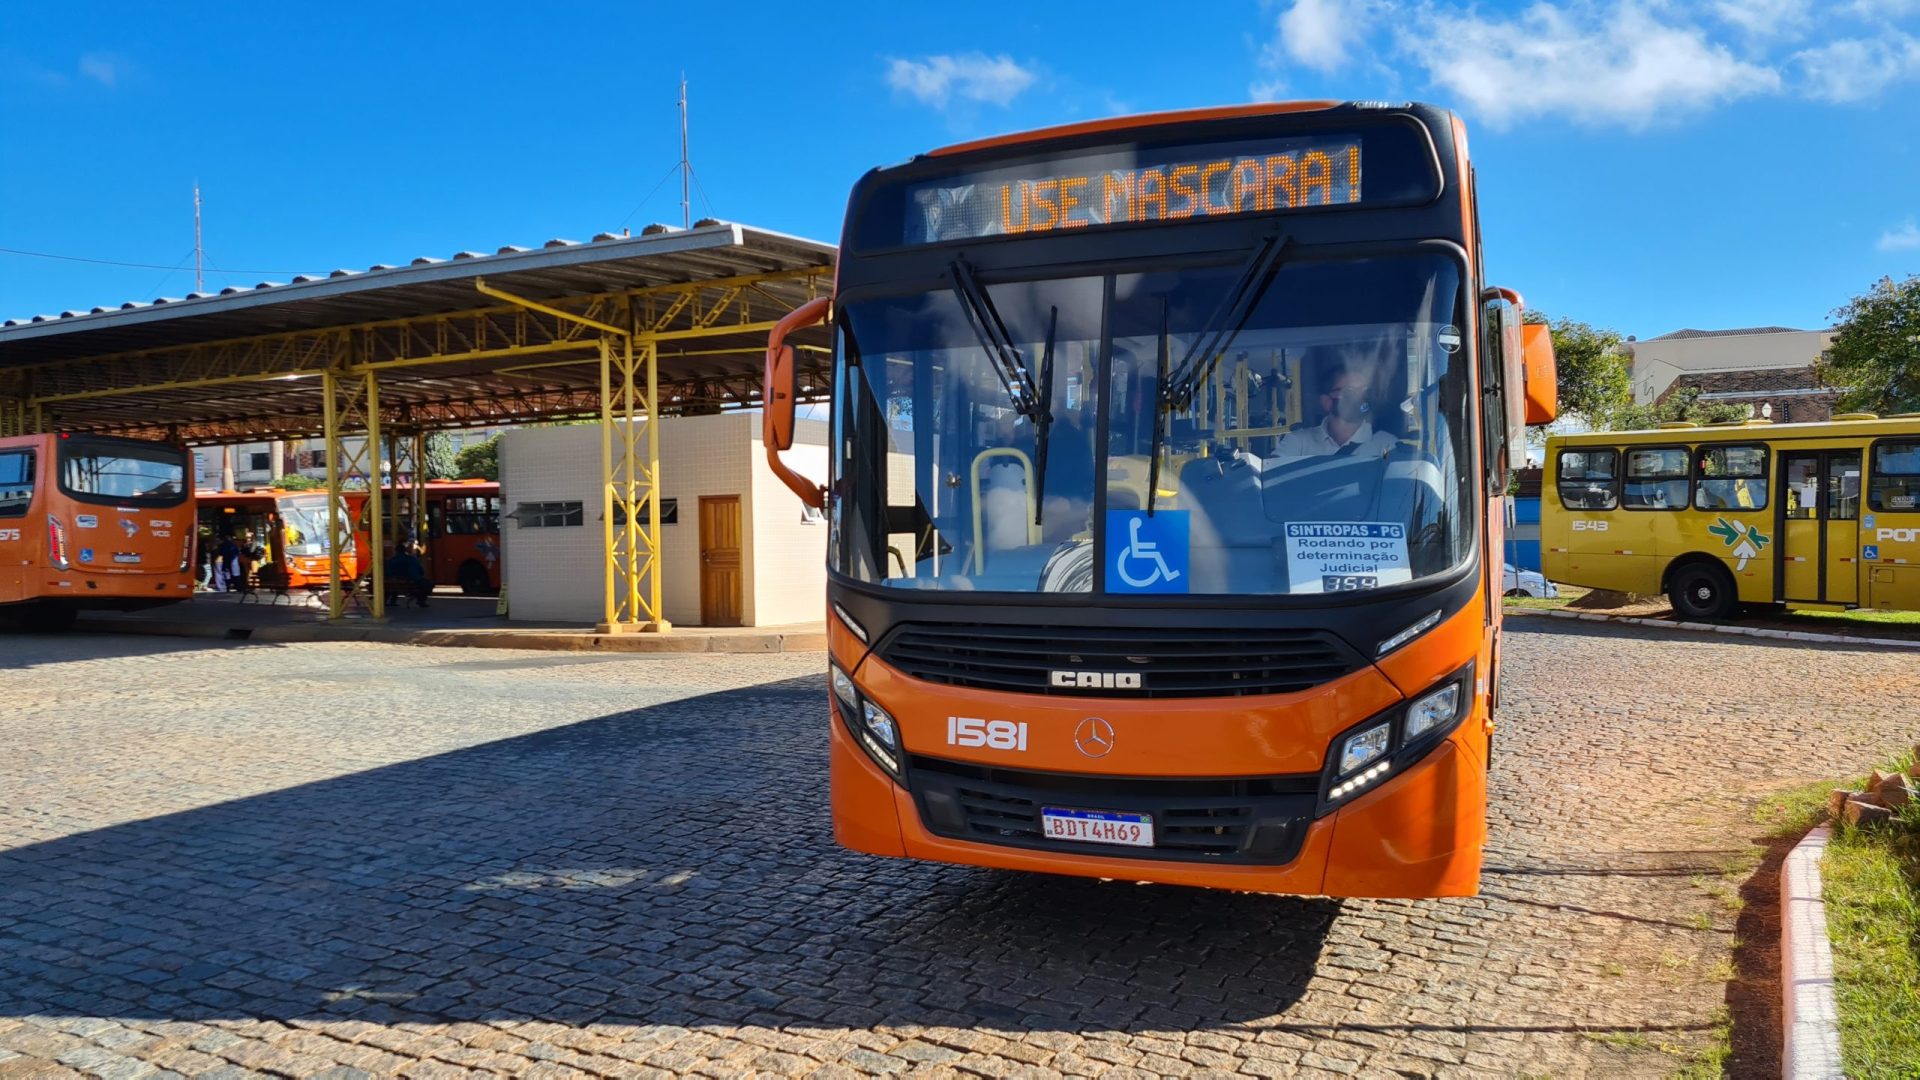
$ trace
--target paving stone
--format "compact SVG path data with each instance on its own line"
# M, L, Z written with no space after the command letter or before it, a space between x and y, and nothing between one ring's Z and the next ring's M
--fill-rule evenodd
M242 645L88 635L0 639L10 706L0 717L0 1019L0 1076L72 1073L62 1056L91 1049L84 1063L233 1078L268 1070L345 1078L473 1068L521 1075L919 1072L926 1075L1179 1074L1665 1075L1687 1064L1674 1055L1606 1046L1580 1029L1659 1029L1663 1045L1704 1046L1726 989L1709 974L1728 954L1725 914L1689 881L1743 855L1758 785L1692 790L1702 760L1781 783L1845 774L1910 742L1910 656L1519 617L1508 622L1482 896L1445 901L1329 901L1149 887L865 858L835 848L826 819L819 655L621 657L339 644Z

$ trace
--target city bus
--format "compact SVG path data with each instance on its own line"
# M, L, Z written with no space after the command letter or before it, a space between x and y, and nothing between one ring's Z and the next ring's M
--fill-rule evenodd
M500 529L501 502L499 482L481 479L439 480L428 481L424 486L426 529L422 561L435 585L456 587L469 596L496 595L501 586ZM411 486L385 488L393 522L384 530L383 549L391 555L396 525L400 536L412 534ZM364 492L348 496L355 515L356 540L363 550L371 550L370 524Z
M1920 609L1920 416L1841 415L1828 423L1773 424L1764 420L1698 426L1674 422L1656 430L1555 436L1547 441L1541 524L1545 574L1554 581L1628 593L1668 596L1678 617L1718 621L1755 605L1835 609Z
M1467 895L1478 890L1499 656L1502 533L1509 462L1523 460L1525 424L1550 421L1556 408L1551 343L1544 326L1524 326L1518 293L1484 285L1473 172L1461 121L1431 105L1311 102L1167 113L1078 124L947 147L864 175L851 192L833 292L788 314L768 340L763 426L771 467L804 501L827 511L831 821L839 844L861 852L989 867L1281 893L1387 897ZM825 322L832 336L831 472L824 485L787 467L799 379L793 334Z
M199 533L207 557L211 558L226 537L243 544L251 543L266 556L260 565L282 575L288 588L320 588L330 581L328 496L324 490L286 490L275 488L258 488L245 491L205 491L196 498ZM341 554L341 576L350 582L358 572L357 550Z
M188 599L192 593L191 562L193 549L191 457L184 448L163 443L63 433L0 437L0 609L41 628L68 627L81 610L134 610Z

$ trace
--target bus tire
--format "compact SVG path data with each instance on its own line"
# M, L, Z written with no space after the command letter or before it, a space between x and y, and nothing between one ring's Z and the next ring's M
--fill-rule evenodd
M458 583L464 595L474 596L489 595L493 590L485 567L477 561L469 560L460 566L457 576Z
M1738 606L1737 586L1724 567L1712 563L1694 562L1677 567L1670 572L1667 594L1677 617L1691 621L1717 621L1731 616Z

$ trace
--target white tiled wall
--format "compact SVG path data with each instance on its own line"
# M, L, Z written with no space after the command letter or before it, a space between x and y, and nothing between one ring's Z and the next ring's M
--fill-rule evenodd
M662 607L669 622L690 626L699 623L699 496L739 495L743 520L743 623L753 625L820 621L824 606L825 525L802 525L799 501L768 470L759 436L761 418L755 413L667 419L660 425L661 497L678 500L679 524L662 526ZM511 513L519 503L578 500L585 504L582 527L530 529L503 520L502 546L512 619L596 624L604 619L603 536L599 427L594 425L514 430L502 437L501 456L504 511ZM826 471L826 424L801 420L789 461L809 475L824 479Z

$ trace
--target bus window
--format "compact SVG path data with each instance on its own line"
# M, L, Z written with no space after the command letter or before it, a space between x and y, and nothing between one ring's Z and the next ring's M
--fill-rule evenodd
M172 506L186 498L186 457L183 451L164 445L139 446L79 439L61 442L59 481L64 492L80 501L106 504L122 502L138 505Z
M1684 447L1654 448L1628 451L1621 503L1626 509L1660 510L1682 510L1688 506L1689 469L1688 452Z
M1768 492L1765 446L1711 446L1698 449L1694 491L1694 504L1697 509L1760 510L1767 506Z
M1788 456L1785 461L1786 517L1790 519L1811 520L1818 517L1819 482L1819 460L1817 455Z
M1582 510L1613 510L1617 505L1615 482L1617 475L1618 451L1611 448L1587 450L1567 450L1559 453L1557 479L1560 497L1564 508Z
M20 517L26 514L31 503L34 489L34 456L31 450L22 449L0 452L0 517Z
M1920 509L1920 441L1881 442L1874 449L1872 480L1869 497L1872 508L1877 511L1899 512Z
M1828 458L1827 520L1854 520L1859 516L1860 487L1860 458L1858 452L1835 453Z

